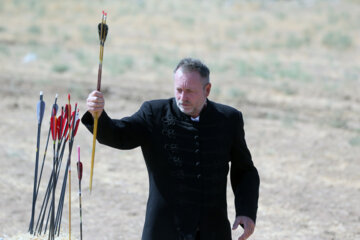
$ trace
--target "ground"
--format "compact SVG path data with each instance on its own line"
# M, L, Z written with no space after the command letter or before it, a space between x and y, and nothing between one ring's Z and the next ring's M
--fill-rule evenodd
M82 115L86 110L85 101L90 91L96 88L99 49L97 27L103 8L108 12L109 34L105 44L102 90L105 94L107 112L114 118L120 118L136 111L144 100L172 97L172 70L181 57L192 56L202 59L211 68L212 91L209 98L235 107L244 113L246 139L261 178L258 218L255 233L250 239L328 240L333 239L349 240L360 239L360 50L360 3L354 0L244 1L166 1L162 0L136 1L15 1L5 0L0 5L0 91L1 95L0 182L0 239L26 239L30 219L37 133L36 106L40 91L44 92L46 108L41 134L40 157L44 152L51 108L56 93L59 94L59 106L66 104L67 94L71 93L71 103L77 102ZM97 143L93 189L89 194L89 179L92 135L81 125L73 146L81 146L81 158L84 164L83 187L83 239L111 239L138 240L141 236L148 191L147 173L140 150L118 151ZM75 159L75 150L72 154L72 229L73 239L79 239L79 216ZM45 166L45 174L40 190L40 198L45 190L51 168L52 151L48 150ZM229 220L234 221L233 195L229 186L228 192ZM68 234L68 210L65 202L62 233ZM233 233L234 238L240 234L239 230Z

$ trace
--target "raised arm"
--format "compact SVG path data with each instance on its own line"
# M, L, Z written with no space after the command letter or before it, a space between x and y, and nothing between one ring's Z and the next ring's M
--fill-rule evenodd
M91 133L93 129L93 119L92 115L96 112L101 115L99 116L97 139L100 143L119 149L131 149L139 146L145 143L150 131L151 117L151 109L149 103L144 103L138 111L131 116L120 119L112 119L109 117L104 109L104 105L105 101L101 92L95 91L89 94L89 96L87 100L88 112L86 112L82 118L82 122Z

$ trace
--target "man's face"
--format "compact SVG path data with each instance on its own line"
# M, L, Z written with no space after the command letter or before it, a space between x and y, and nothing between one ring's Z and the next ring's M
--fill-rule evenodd
M204 86L204 82L202 78L199 73L195 71L187 72L183 72L180 67L175 73L174 76L174 85L175 97L177 105L182 112L194 118L198 116L203 107L210 92L211 84L209 83Z

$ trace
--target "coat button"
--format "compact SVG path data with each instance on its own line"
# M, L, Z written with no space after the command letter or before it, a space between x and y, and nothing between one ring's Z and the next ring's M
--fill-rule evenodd
M198 148L200 144L199 143L199 142L195 142L195 144Z
M197 161L195 164L195 166L199 166L200 165L200 161Z
M198 149L196 149L195 152L197 154L201 151Z
M198 140L199 138L198 134L197 136L196 134L194 137L195 140Z
M201 178L201 174L198 174L197 177L197 179L200 179Z

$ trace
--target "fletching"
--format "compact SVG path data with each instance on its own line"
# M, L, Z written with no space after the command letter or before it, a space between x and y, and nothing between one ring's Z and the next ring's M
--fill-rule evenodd
M56 128L57 132L57 136L58 140L60 140L62 136L62 130L63 126L62 115L60 115L57 120L57 130Z
M64 125L62 134L63 138L68 139L69 125L67 123L67 119L63 119Z
M37 116L38 124L41 124L42 122L43 117L45 109L45 102L43 100L43 93L41 90L40 95L40 99L37 104Z
M65 128L64 138L66 135L66 139L69 140L71 138L70 133L72 136L72 133L71 133L73 129L74 123L73 124L75 116L75 111L73 111L73 112L70 116L70 123L69 125L66 119L66 128L65 126L66 130ZM70 129L71 131L68 130Z
M57 119L55 114L55 108L53 111L54 113L51 117L51 119L50 123L52 138L54 142L56 140L57 132Z
M79 108L76 112L75 117L75 124L73 132L74 130L74 137L76 135L79 125L80 120L79 115Z
M80 160L80 146L78 146L78 157L77 168L79 181L81 181L82 178L83 166Z
M67 131L69 130L69 126L71 119L71 105L67 104L65 106L64 116L65 114L64 119L65 120L66 118Z
M67 134L69 126L70 125L66 122L68 121L67 115L67 111L65 110L63 113L62 122L63 120L62 127L62 137L66 139L67 139Z
M102 12L102 22L98 24L98 31L100 43L103 47L104 45L104 43L106 39L108 31L108 26L106 24L107 13L103 11Z
M67 119L68 119L67 123L69 123L66 125L70 125L68 127L68 131L69 133L67 138L68 140L71 136L70 135L72 127L70 124L71 124L71 109L70 98L70 94L68 94L68 102L67 107L68 105L67 112Z
M75 115L75 111L73 111L71 115L71 127L74 126Z
M68 104L65 105L64 114L64 119L67 119L68 117L68 112L69 114L68 108Z
M52 107L52 109L55 109L55 116L57 113L58 109L57 100L58 94L56 94L54 103ZM53 113L54 112L50 113L53 114Z
M77 167L78 177L81 182L82 177L83 167L82 162L78 161L77 163Z
M75 103L75 108L71 115L71 121L70 119L71 123L70 121L71 125L70 127L71 129L71 136L69 137L73 138L75 135L75 131L74 131L76 126L76 122L77 118L76 120L77 115L76 117L77 113L77 103Z
M62 107L61 110L61 114L58 119L59 123L60 121L60 126L58 134L60 140L64 135L64 130L66 122L66 120L64 120L64 107Z
M102 44L104 44L105 41L107 36L108 30L108 25L103 23L99 23L98 26L99 39ZM103 31L102 29L103 26Z
M65 118L67 118L69 120L71 116L71 105L67 104L65 106Z

